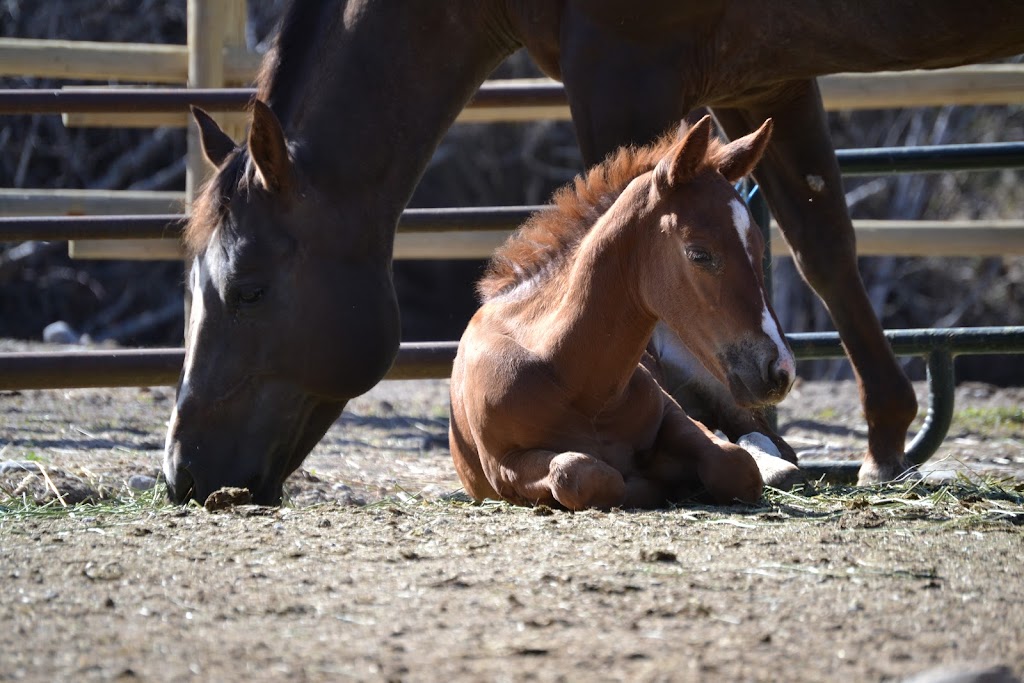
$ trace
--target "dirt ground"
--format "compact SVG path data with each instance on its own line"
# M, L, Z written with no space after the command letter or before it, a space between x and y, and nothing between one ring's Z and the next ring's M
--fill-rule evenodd
M939 483L894 489L818 489L814 495L771 493L759 507L575 514L462 502L447 450L446 382L388 382L354 402L288 486L288 506L278 509L243 507L220 513L166 506L149 478L157 476L171 389L0 392L0 680L365 680L896 681L939 665L968 662L1005 664L1019 676L1024 672L1024 412L1024 391L976 385L960 386L953 429L931 468ZM806 462L856 458L865 436L853 385L802 383L780 409L782 430ZM956 473L982 477L983 484L969 484Z

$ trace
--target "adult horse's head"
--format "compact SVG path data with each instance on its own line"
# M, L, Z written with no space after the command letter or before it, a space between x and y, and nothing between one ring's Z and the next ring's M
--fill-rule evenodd
M390 271L390 237L381 239L382 230L366 230L365 217L346 211L345 187L325 189L312 180L318 174L304 163L304 149L287 141L281 125L269 107L256 100L247 145L238 148L206 113L194 111L206 157L218 168L193 209L185 237L193 257L188 286L193 300L186 331L186 355L166 440L164 471L172 499L181 502L193 497L200 501L221 486L248 487L257 503L273 504L280 501L283 483L328 429L348 400L370 389L388 371L399 342L398 311Z
M669 244L661 246L666 255L659 282L649 288L652 308L681 341L684 348L716 379L728 387L739 406L754 406L779 402L788 392L795 378L794 360L765 292L762 264L764 245L762 234L733 185L752 171L764 152L772 129L768 120L757 131L726 145L710 139L711 121L707 116L691 129L682 128L681 138L653 170L652 189L653 215Z

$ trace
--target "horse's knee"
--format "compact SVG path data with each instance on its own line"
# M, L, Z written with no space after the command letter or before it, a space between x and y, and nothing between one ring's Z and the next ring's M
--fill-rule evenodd
M552 459L549 468L549 484L552 495L560 504L571 510L580 510L590 508L607 509L622 505L625 495L625 483L621 474L609 465L586 454L569 452L559 454Z
M744 449L734 444L727 443L715 448L717 452L711 453L701 459L698 469L698 477L715 504L727 504L739 501L749 503L756 503L762 495L764 483L755 459Z

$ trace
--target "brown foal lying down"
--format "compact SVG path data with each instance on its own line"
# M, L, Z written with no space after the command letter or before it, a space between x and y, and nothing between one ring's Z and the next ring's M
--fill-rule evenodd
M794 381L794 361L765 295L761 265L764 239L732 184L751 172L765 150L772 129L770 120L753 133L726 145L713 138L708 116L695 125L648 147L623 149L554 196L554 210L534 216L500 249L478 287L484 301L462 336L451 379L450 448L465 490L475 499L496 498L519 504L548 504L576 510L592 507L659 507L705 491L713 502L757 501L765 480L792 473L796 467L777 458L758 456L722 439L685 414L640 361L657 322L661 319L710 373L728 387L741 406L778 402Z

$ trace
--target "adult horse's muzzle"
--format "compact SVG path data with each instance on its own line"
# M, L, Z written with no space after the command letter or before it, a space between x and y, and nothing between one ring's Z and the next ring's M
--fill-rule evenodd
M205 420L191 410L175 410L171 418L166 441L163 468L170 499L179 505L193 499L202 504L210 494L225 486L249 489L254 504L277 505L282 501L284 481L297 468L341 413L345 402L319 401L307 397L292 404L290 409L255 415L244 421L226 420L224 415L209 414Z
M253 463L267 460L256 453L244 458L240 454L229 457L209 457L216 453L221 456L231 452L231 446L226 443L223 447L189 448L180 440L169 444L164 459L164 473L171 501L180 505L192 500L202 503L215 491L224 487L244 488L250 491L253 503L263 505L279 505L282 499L284 476L270 472L264 467L252 467ZM194 452L195 456L191 458L184 456L188 452Z

